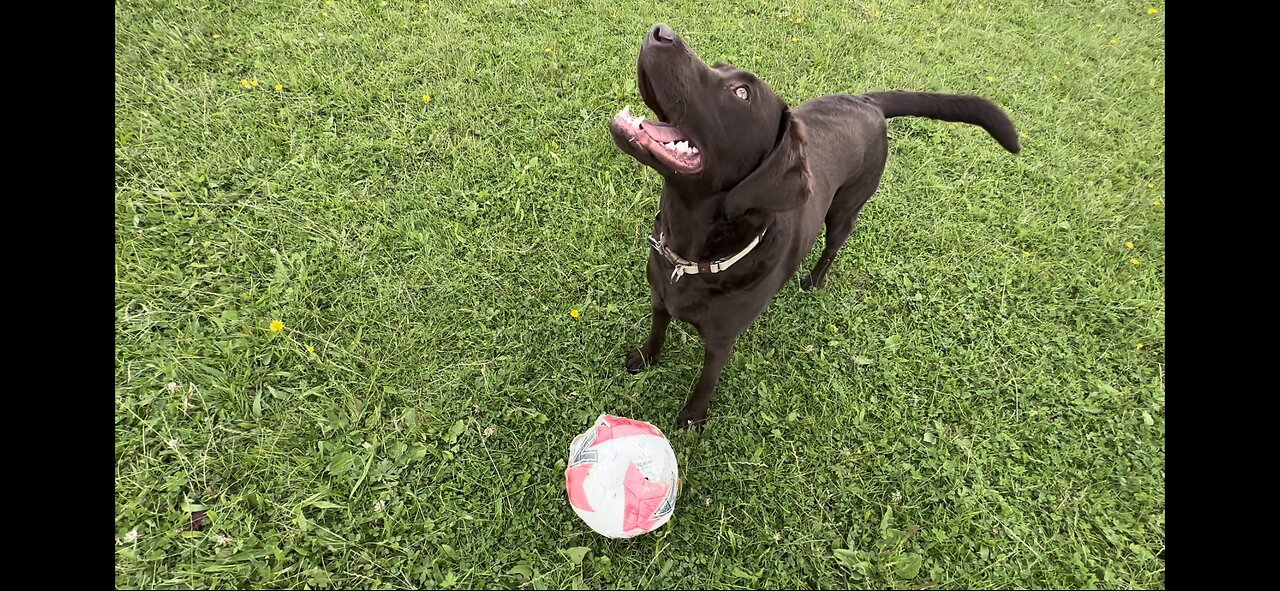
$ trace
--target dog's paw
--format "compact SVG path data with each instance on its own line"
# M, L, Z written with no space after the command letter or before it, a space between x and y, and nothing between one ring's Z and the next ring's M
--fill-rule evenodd
M824 287L826 281L824 276L816 281L813 275L809 274L801 280L801 286L802 290L809 291Z
M628 352L625 362L625 368L629 373L634 374L638 373L651 366L657 362L657 357L652 357L645 355L641 349L638 349Z
M693 409L686 406L678 415L676 421L676 429L694 429L698 432L702 432L705 426L707 410L704 408Z

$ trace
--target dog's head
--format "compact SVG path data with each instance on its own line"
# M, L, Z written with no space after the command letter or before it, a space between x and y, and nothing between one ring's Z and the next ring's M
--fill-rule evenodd
M638 62L638 84L642 99L658 120L653 121L632 115L627 107L612 120L610 129L618 148L662 174L669 183L693 185L710 192L730 191L725 208L735 214L749 209L786 210L802 204L809 193L809 175L804 153L804 125L793 117L787 105L767 84L751 73L720 62L710 68L667 25L659 24L646 34Z

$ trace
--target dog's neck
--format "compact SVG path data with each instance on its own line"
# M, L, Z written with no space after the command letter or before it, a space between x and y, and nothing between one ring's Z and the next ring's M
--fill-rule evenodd
M754 211L732 218L725 217L724 204L727 190L708 195L699 191L682 190L668 183L664 187L660 205L659 226L658 232L665 232L668 245L676 253L692 261L711 261L731 255L741 250L756 237L771 223L773 215Z

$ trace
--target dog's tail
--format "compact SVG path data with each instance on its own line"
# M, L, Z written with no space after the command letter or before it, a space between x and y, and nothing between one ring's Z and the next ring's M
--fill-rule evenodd
M899 91L868 93L864 95L883 112L886 119L901 116L920 116L944 121L968 123L981 126L1006 149L1014 154L1019 153L1020 147L1017 131L1006 113L993 102L979 96Z

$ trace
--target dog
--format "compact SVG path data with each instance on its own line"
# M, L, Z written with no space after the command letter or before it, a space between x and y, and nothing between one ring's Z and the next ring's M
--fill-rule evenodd
M703 370L676 421L677 428L702 428L719 379L739 336L761 315L776 294L798 270L825 223L825 247L816 265L800 283L804 291L822 287L838 252L854 229L860 213L879 185L888 157L887 119L906 115L979 125L1009 152L1020 152L1018 133L1006 113L991 101L977 96L911 92L823 95L792 109L757 75L720 62L708 67L670 27L658 23L646 34L638 60L638 92L658 121L635 116L626 107L611 120L610 132L619 150L657 171L665 180L654 224L647 273L651 299L651 325L647 341L626 355L625 370L635 374L658 361L673 316L696 327L704 347Z

